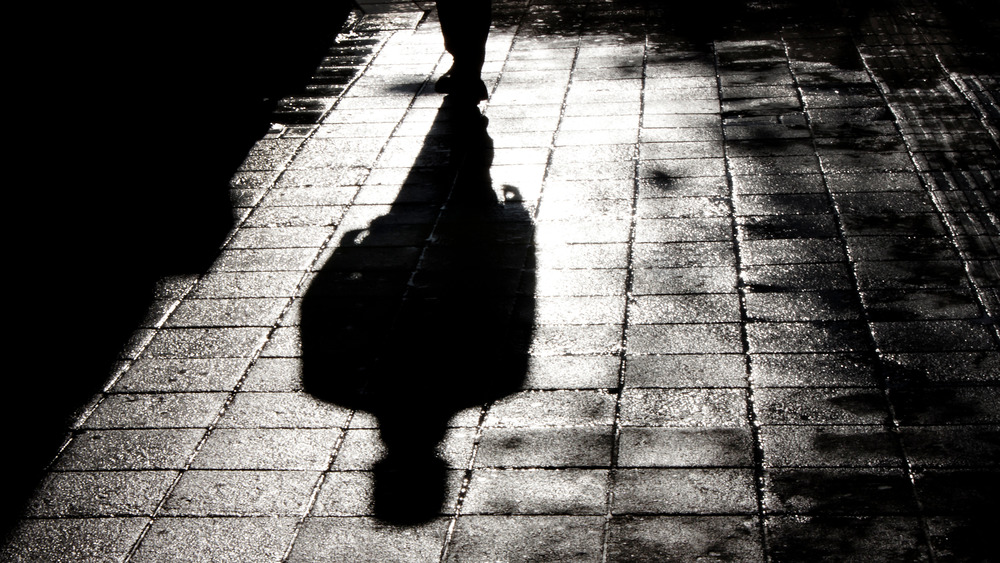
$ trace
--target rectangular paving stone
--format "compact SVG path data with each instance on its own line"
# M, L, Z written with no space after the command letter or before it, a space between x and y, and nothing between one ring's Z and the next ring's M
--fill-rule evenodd
M93 518L22 519L11 532L10 540L0 550L0 557L9 561L56 561L61 559L77 561L98 560L124 560L149 519L140 517Z
M526 389L609 389L617 385L620 360L614 356L584 355L582 356L533 356L529 358L528 368L522 388Z
M788 516L769 518L766 522L770 548L775 559L781 561L833 561L831 554L841 561L860 561L869 560L921 562L930 561L928 550L917 517L883 516L804 518Z
M908 459L917 466L936 467L996 467L1000 441L1000 426L983 424L982 425L954 426L905 426L900 428L900 435L907 452Z
M232 391L250 363L249 358L198 358L164 359L141 358L132 363L124 374L117 380L112 388L112 392L186 392L209 391Z
M79 432L61 453L54 466L57 470L131 470L154 469L181 469L185 467L206 432L201 429L126 429L122 430L94 430Z
M715 196L684 196L670 190L654 194L649 197L641 197L636 204L636 213L638 217L646 219L683 218L706 217L721 218L717 223L725 224L725 220L731 213L728 200L723 197ZM731 238L727 236L723 240Z
M596 561L601 559L602 550L604 521L602 517L590 516L549 516L463 515L458 519L446 561L526 560L549 561Z
M279 297L289 297L294 295L303 277L303 272L271 272L211 272L202 277L198 284L193 290L190 296L196 298Z
M603 390L554 390L550 391L525 391L511 395L499 400L490 407L483 425L488 426L515 427L568 426L602 426L611 424L614 413L614 396Z
M749 428L735 428L729 427L705 428L630 427L621 430L618 463L618 467L750 467L753 463L753 441Z
M867 329L861 322L825 321L814 321L810 322L756 322L746 326L749 347L752 354L763 353L844 352L861 351L871 347L867 333Z
M179 473L175 471L113 471L63 472L49 472L42 482L34 496L30 499L25 514L36 517L124 516L150 516L167 493Z
M269 327L274 325L283 309L288 304L288 299L270 299L250 298L248 299L203 299L183 300L166 320L165 326L174 327L264 326Z
M664 561L694 561L704 558L718 558L749 563L759 563L765 561L760 538L760 529L752 518L744 516L616 516L611 519L608 546L609 560L653 562Z
M225 393L152 393L148 394L115 394L107 396L90 416L83 423L83 428L206 428L216 419L229 395Z
M819 468L815 469L775 469L766 471L764 501L768 511L774 514L853 515L916 515L917 505L908 476L902 469L836 468Z
M579 469L475 469L472 475L463 509L464 514L491 514L508 515L529 514L604 515L607 493L607 470Z
M264 327L227 327L225 328L179 328L158 330L143 353L143 357L154 358L244 358L252 356L264 342L268 329Z
M795 239L747 240L740 242L741 256L742 262L748 266L759 265L792 264L838 262L847 260L843 245L838 239L815 239L797 238Z
M678 268L723 267L733 265L735 261L734 250L730 242L699 242L689 243L681 242L668 244L638 243L633 246L633 267L638 269L645 268Z
M754 512L756 505L752 471L748 469L700 469L696 468L662 469L643 468L618 470L615 475L615 495L612 509L615 515L628 514L748 514Z
M855 265L860 290L891 289L902 289L906 290L940 288L965 288L967 283L965 270L961 261L948 259L949 260L928 260L858 261Z
M332 455L344 432L338 429L215 429L192 462L191 467L197 469L326 470Z
M636 242L649 243L728 241L733 237L731 222L728 218L685 218L643 219L636 222L634 239Z
M838 235L838 229L833 217L826 215L782 215L754 215L737 217L737 222L742 240L795 239L816 239L833 238Z
M350 410L320 401L305 393L244 393L238 394L217 424L222 428L342 428L346 426Z
M844 291L819 291L817 292L749 292L745 294L746 313L749 319L755 321L772 321L777 322L810 321L857 320L861 318L861 310L860 301L851 293Z
M748 423L746 392L740 389L633 389L629 388L622 391L620 402L621 424L625 426L704 427L745 427Z
M761 424L786 424L790 425L831 424L886 424L890 422L889 406L882 392L872 388L857 388L840 387L836 388L761 388L754 391L754 409Z
M751 372L755 387L874 387L879 385L876 363L872 357L860 353L845 352L841 353L752 354L751 359Z
M374 491L378 484L373 472L369 471L334 471L325 474L324 480L310 514L311 517L338 516L375 516ZM441 516L454 514L464 481L465 470L448 470L445 475L444 498L440 511Z
M983 325L974 321L958 320L936 321L886 322L873 322L872 328L875 339L881 349L890 352L918 352L930 349L938 351L960 351L995 350L997 347L995 338Z
M475 467L513 468L518 467L610 467L613 438L612 426L590 428L571 427L562 428L485 428L482 433L475 460Z
M320 478L320 472L290 471L222 471L190 470L185 472L166 500L161 514L172 516L209 516L230 515L234 516L267 515L278 517L304 515L313 490Z
M694 354L698 353L713 354L742 353L742 347L738 323L718 323L716 324L679 324L633 325L628 328L628 352L634 354Z
M394 526L371 518L311 517L306 520L294 543L289 561L365 562L404 561L435 561L439 558L448 527L448 519L437 519L416 526Z
M793 467L902 467L904 463L897 436L880 426L768 426L761 426L760 439L764 454L764 465L768 468Z
M386 447L377 428L351 428L345 435L332 467L339 471L357 470L368 471L373 469L378 461L391 454ZM476 437L474 428L450 427L433 452L451 469L464 469L468 467Z
M745 362L743 356L738 354L679 354L675 355L627 355L625 382L626 387L683 388L744 387L747 382Z
M993 467L981 469L930 469L917 473L914 485L923 510L930 515L979 516L988 522L993 508L993 499L997 498L998 489L997 478L1000 473L1000 469Z
M542 325L535 328L529 352L534 355L584 355L613 353L619 349L621 337L621 326L616 324L601 324L599 325Z
M669 295L648 295L635 298L629 306L629 322L637 324L705 323L737 322L740 320L739 301L736 294L717 294Z
M638 268L633 270L633 293L637 295L664 294L735 293L738 279L735 266L716 267Z
M914 373L932 383L995 383L1000 373L1000 351L964 352L942 352L930 351L926 352L885 354L885 362L889 370L898 369L906 373Z
M135 554L135 561L159 561L193 559L198 560L255 561L271 561L280 559L294 536L296 517L213 517L203 518L173 517L156 519Z
M826 194L814 193L779 193L777 194L749 195L740 195L733 200L737 215L817 215L829 212L830 204Z

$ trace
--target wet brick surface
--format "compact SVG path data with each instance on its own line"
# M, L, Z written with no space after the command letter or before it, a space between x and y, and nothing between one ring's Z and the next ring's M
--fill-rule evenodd
M594 561L887 562L992 560L1000 437L1000 222L997 218L1000 136L995 52L974 41L966 28L997 29L968 2L803 3L776 1L687 8L647 1L496 0L484 74L491 96L479 107L489 124L433 92L434 80L450 66L430 2L369 2L350 19L302 92L278 101L270 131L253 146L229 184L237 225L211 267L200 275L166 279L100 395L81 412L0 556L9 561ZM326 388L315 384L316 309L328 314ZM211 124L199 124L192 134L211 135ZM370 354L375 341L397 347Z

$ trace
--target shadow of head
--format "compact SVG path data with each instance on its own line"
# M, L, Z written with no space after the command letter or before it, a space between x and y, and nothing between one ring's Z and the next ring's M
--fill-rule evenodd
M400 192L388 211L364 228L346 231L303 297L300 322L304 389L322 400L375 415L387 453L375 468L375 513L385 520L402 523L426 520L439 514L443 492L445 464L435 453L451 418L459 411L494 401L520 388L525 374L533 308L533 289L523 271L533 250L534 226L515 189L505 188L502 196L493 189L489 171L494 149L486 130L486 120L473 105L451 104L446 99Z

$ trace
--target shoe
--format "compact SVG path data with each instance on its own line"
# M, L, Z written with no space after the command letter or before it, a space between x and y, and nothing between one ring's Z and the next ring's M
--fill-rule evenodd
M450 71L445 74L436 82L435 87L436 92L450 95L458 98L471 100L477 102L488 99L488 91L484 82L477 77L454 74Z

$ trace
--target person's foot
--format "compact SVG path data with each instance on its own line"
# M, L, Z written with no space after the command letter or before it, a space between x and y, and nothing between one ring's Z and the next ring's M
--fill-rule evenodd
M439 93L447 94L452 96L477 102L488 99L488 91L486 85L477 75L470 73L460 73L452 69L439 78L435 85L435 90Z

